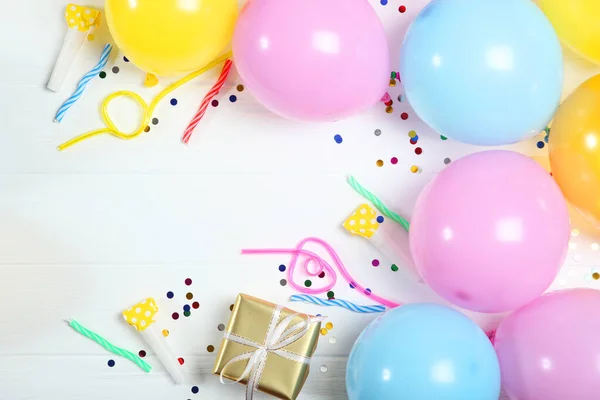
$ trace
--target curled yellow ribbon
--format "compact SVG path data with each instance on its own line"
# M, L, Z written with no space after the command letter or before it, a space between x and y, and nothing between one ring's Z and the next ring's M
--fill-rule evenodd
M223 62L232 56L230 52L219 57L204 67L184 77L170 85L158 94L149 105L145 101L141 96L134 92L130 91L119 91L111 94L104 99L101 106L101 114L106 127L85 133L70 140L58 146L58 150L62 151L74 145L92 137L103 134L109 134L124 140L131 140L141 135L150 122L153 113L158 104L166 95ZM143 117L141 125L134 132L128 133L119 130L114 123L108 112L108 107L111 102L118 97L129 97L138 103L141 107L143 111Z

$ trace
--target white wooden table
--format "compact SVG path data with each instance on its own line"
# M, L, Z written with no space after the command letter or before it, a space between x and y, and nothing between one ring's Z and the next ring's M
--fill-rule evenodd
M240 291L286 305L292 290L279 284L286 275L277 268L290 260L285 256L240 256L243 247L292 247L304 237L317 236L331 242L356 278L377 292L400 301L423 301L431 298L423 288L389 267L394 260L385 260L364 240L349 236L340 225L362 200L344 181L351 173L399 212L408 216L421 187L445 165L444 158L454 159L477 149L442 139L419 122L406 103L399 103L400 85L390 89L395 111L387 115L383 103L356 118L329 124L303 124L283 120L265 111L247 91L238 92L236 86L241 83L235 73L219 98L220 106L210 109L188 147L180 143L181 132L218 73L214 71L176 91L177 107L163 101L155 113L160 122L138 139L124 142L108 136L94 138L60 154L55 146L77 134L102 126L97 110L103 97L118 89L131 89L150 99L166 82L153 89L142 88L143 73L117 55L108 63L106 79L96 79L62 124L52 123L54 113L82 75L96 63L107 36L99 32L95 41L86 44L60 94L44 90L66 28L63 17L65 0L0 0L0 34L3 50L0 65L0 329L0 400L83 399L241 399L244 391L240 385L223 386L210 374L216 352L208 353L207 346L218 347L222 333L217 327L228 322L230 305ZM321 339L302 399L345 399L344 372L346 358L357 335L374 316L293 304L297 310L328 315L335 327ZM167 339L178 356L183 357L190 384L175 386L149 348L119 316L123 309L147 296L155 296L161 309L157 324L171 333ZM582 233L573 239L571 253L554 287L600 285L588 279L599 258L593 240ZM72 317L133 352L145 349L154 372L146 375L130 362L112 355L70 329L64 320ZM407 1L407 12L399 13L400 0L393 0L386 5L370 0L387 27L395 61L404 30L418 10ZM127 101L117 101L111 111L119 125L128 130L136 126L140 111ZM190 302L184 297L190 291L201 306L189 318L171 319L171 314ZM567 91L594 71L581 65L569 64ZM334 289L337 297L361 303L367 302L342 282ZM547 150L535 147L539 137L516 148L543 160ZM416 129L423 154L416 155L407 135ZM476 317L483 326L494 326L497 316ZM417 164L423 172L414 175L409 168ZM370 266L373 259L382 260L379 267ZM193 385L200 387L198 395L190 392ZM333 139L338 133L344 140L339 144ZM233 93L238 99L234 104L228 100ZM407 121L400 118L402 111L409 114ZM191 287L184 284L186 277L193 280Z

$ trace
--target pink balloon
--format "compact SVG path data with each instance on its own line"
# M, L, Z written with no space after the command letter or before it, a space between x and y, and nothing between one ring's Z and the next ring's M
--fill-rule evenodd
M236 67L244 83L259 101L272 111L286 118L313 121L333 121L364 111L379 102L385 93L391 69L388 47L383 27L375 12L366 0L249 0L241 11L236 27L233 40L233 50Z
M567 205L556 183L544 169L528 157L515 152L494 150L471 154L453 163L435 177L421 193L416 204L409 232L411 249L417 269L426 283L441 296L453 304L469 310L489 313L511 311L526 304L542 294L555 278L566 256L570 232Z
M503 386L507 394L515 400L600 400L600 300L600 291L589 289L570 289L559 291L545 295L510 315L502 322L496 334L495 345L501 367Z

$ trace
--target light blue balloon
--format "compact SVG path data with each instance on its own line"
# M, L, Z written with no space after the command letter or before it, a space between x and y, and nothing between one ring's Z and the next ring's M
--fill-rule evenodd
M500 392L500 367L494 348L484 332L465 315L445 306L433 304L410 304L390 310L370 324L360 335L353 348L348 361L346 376L347 391L350 400L498 400Z
M400 74L408 101L421 119L441 134L458 141L478 145L503 145L517 142L540 133L552 118L559 104L563 80L563 60L559 40L551 24L539 8L530 0L433 0L419 14L408 30L401 49Z

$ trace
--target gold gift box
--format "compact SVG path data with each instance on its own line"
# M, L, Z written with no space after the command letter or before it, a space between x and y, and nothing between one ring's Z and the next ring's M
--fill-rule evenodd
M258 390L284 400L295 400L299 394L309 374L309 365L307 364L287 359L273 353L268 353L264 369L258 385ZM256 343L263 345L276 305L266 301L244 294L239 294L236 300L226 331L248 339ZM223 371L226 364L233 358L242 354L255 351L255 348L234 342L223 338L213 370L213 374L219 375L223 372L223 377L235 381L242 375L247 365L248 360L241 361L231 364ZM306 334L298 340L285 347L286 351L309 358L313 355L318 342L321 323L318 321L310 325ZM313 317L303 314L295 316L289 325L289 327ZM297 313L287 308L282 308L281 314L278 323L283 319ZM248 380L248 376L239 381L246 386Z

